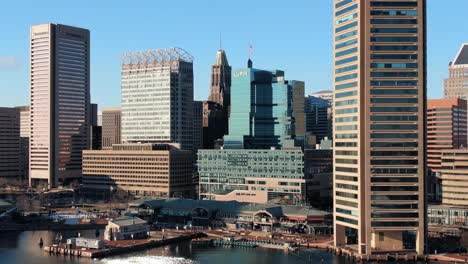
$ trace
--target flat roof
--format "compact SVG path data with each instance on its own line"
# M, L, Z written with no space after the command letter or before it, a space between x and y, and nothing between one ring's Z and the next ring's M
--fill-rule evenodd
M196 208L204 208L211 212L217 211L226 212L236 212L255 213L261 211L265 211L276 217L282 216L309 217L325 217L331 215L331 213L319 210L309 206L282 205L274 204L262 204L232 201L199 200L172 198L167 199L144 199L132 202L136 206L141 206L145 205L153 209L160 208L172 208L186 210L192 210Z

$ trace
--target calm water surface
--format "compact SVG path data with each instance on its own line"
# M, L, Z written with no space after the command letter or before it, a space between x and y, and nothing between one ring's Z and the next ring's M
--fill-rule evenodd
M198 263L247 264L319 264L323 263L330 264L352 264L353 262L333 255L323 251L313 250L303 250L298 253L290 254L279 250L232 248L224 248L193 245L189 242L180 243L169 246L147 250L126 255L122 255L98 260L65 256L60 256L50 255L42 251L38 244L41 237L46 245L52 243L56 233L51 231L28 231L19 233L5 233L0 232L0 263L56 264L60 263L71 264L153 264L187 264ZM95 230L80 231L82 236L87 237L95 237ZM62 233L64 238L76 236L76 231Z

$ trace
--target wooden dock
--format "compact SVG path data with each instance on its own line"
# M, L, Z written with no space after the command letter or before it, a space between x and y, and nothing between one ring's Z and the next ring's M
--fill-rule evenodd
M65 244L56 245L52 245L44 247L44 251L53 254L84 257L89 258L101 258L121 254L129 253L142 250L163 246L178 242L201 238L207 236L203 233L192 233L158 240L152 239L131 240L109 241L105 241L105 249L70 248L67 248Z

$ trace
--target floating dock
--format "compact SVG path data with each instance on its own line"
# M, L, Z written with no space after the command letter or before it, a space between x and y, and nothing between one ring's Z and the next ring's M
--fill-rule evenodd
M128 240L105 241L105 249L93 249L77 247L78 248L67 248L66 244L56 244L44 247L44 251L50 254L76 256L90 258L101 258L121 254L129 253L142 250L158 247L189 240L205 237L205 233L192 233L194 234L189 234L156 240L152 239Z

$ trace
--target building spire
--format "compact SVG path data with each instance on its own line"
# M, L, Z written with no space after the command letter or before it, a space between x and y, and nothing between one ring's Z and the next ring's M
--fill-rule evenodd
M219 38L219 42L220 50L222 50L222 33L220 32Z
M253 46L251 42L249 45L249 55L248 66L247 64L248 68L252 68L253 67L253 63L251 59L252 59L253 51Z

